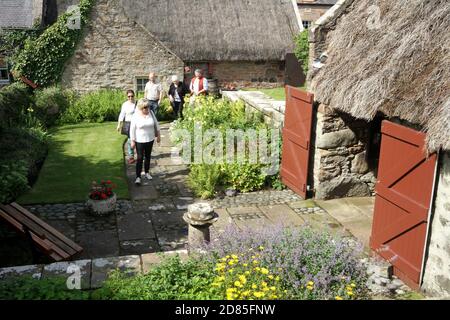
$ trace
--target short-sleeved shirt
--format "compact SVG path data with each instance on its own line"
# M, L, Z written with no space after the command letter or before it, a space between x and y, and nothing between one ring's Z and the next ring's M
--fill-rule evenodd
M160 83L156 83L148 82L147 83L145 87L145 98L149 99L150 100L158 100L160 99L160 95L162 91L162 87Z
M131 119L134 113L135 113L136 105L135 103L129 101L125 101L127 102L124 102L121 108L121 111L118 120L120 122L126 121L127 122L131 122Z

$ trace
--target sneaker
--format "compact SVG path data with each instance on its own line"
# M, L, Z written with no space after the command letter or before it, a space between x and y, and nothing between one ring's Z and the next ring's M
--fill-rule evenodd
M135 184L140 185L141 183L141 178L139 177L137 177L135 181Z
M151 175L148 173L147 174L146 172L145 177L147 180L152 180L153 179Z

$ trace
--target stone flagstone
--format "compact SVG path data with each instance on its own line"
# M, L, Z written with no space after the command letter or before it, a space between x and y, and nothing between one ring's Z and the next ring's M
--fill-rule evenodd
M91 273L91 260L78 260L71 262L58 262L44 266L41 279L55 276L59 276L63 277L67 279L81 275L81 289L89 289L91 285L90 281Z
M97 288L101 287L103 283L107 278L109 273L114 270L120 270L130 275L136 274L142 271L140 255L132 255L130 256L117 257L105 258L100 258L92 260L92 269L91 288Z

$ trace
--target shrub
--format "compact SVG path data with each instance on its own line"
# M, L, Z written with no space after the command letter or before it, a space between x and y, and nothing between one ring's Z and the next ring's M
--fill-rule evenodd
M69 106L62 115L59 124L76 124L82 122L91 122L98 123L106 121L117 121L118 116L122 105L124 101L124 93L120 90L103 89L87 93L77 98L72 95L68 97L69 102Z
M0 128L4 128L22 126L26 125L26 117L23 115L29 114L34 102L31 89L22 83L14 83L0 89Z
M35 91L35 107L34 109L36 117L38 117L42 124L47 128L52 126L56 123L60 116L67 108L69 104L69 97L70 93L66 93L65 91L58 87L51 87Z
M224 170L227 176L226 179L228 186L235 190L239 190L243 192L249 192L261 189L264 186L266 177L261 171L263 166L260 164L238 163L234 163L229 165L227 164L224 165Z
M188 184L193 190L197 195L204 199L210 198L214 196L217 188L221 182L222 174L218 165L198 164L200 165L192 165L188 178Z
M299 61L302 63L302 68L305 75L308 73L309 67L309 42L308 37L309 33L308 30L304 30L304 31L300 33L296 36L294 40L295 42L295 46L294 53Z
M239 255L239 261L252 265L256 259L258 268L264 267L272 271L274 276L279 276L282 287L287 290L285 298L296 299L363 299L367 297L367 289L366 285L367 277L364 265L360 260L362 256L362 245L352 245L348 240L337 237L333 237L324 232L315 231L307 227L299 229L287 229L280 226L275 228L262 229L258 232L247 230L239 230L235 228L230 228L204 248L209 252L209 261L215 261L219 257L235 254ZM254 248L260 248L256 253Z
M173 111L172 107L171 107L169 99L165 98L167 99L163 99L160 103L158 111L156 116L157 116L158 121L169 121L174 120Z
M214 264L199 257L195 258L190 258L187 262L182 262L178 255L173 257L167 258L160 264L151 269L147 274L141 274L131 277L124 273L119 271L113 272L104 284L102 288L93 293L93 299L124 300L205 300L220 299L219 291L212 285L214 277Z
M28 174L28 170L27 165L25 161L17 161L13 160L6 163L0 163L0 203L10 203L14 201L17 197L29 189L27 176Z
M0 281L0 300L85 300L89 298L89 293L81 290L68 290L66 284L66 279L63 277L52 277L39 280L29 276L21 276L19 277L15 277Z

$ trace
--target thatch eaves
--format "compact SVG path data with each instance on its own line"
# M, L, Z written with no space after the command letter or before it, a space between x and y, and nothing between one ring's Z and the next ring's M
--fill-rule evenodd
M143 26L151 33L181 58L185 61L231 61L244 60L248 61L269 60L284 60L286 53L293 52L294 46L293 37L302 30L296 2L291 0L164 0L140 0L136 1L120 0L128 17Z
M379 111L389 117L396 117L420 125L427 134L427 145L430 152L436 151L441 148L450 150L450 8L448 0L341 0L330 10L327 16L319 20L317 25L312 29L311 40L314 46L314 58L322 57L323 65L319 68L313 68L309 76L311 89L314 93L316 100L359 118L372 120Z

